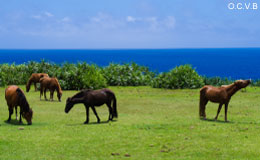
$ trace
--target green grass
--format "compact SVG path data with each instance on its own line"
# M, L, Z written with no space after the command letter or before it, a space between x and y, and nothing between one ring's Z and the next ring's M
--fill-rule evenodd
M90 125L82 125L86 118L84 106L80 104L75 106L69 114L65 114L64 110L66 98L75 94L76 91L63 91L62 102L49 102L39 100L39 92L33 92L25 93L30 104L34 112L33 123L31 126L10 124L4 122L8 117L8 111L4 96L4 88L0 88L0 97L1 101L0 112L0 159L75 159L139 159L186 159L259 159L260 137L260 110L259 106L260 92L260 88L247 88L247 92L239 92L232 98L229 106L228 117L229 123L224 123L224 110L222 110L219 117L219 121L210 121L200 120L198 114L199 90L175 90L155 89L148 87L110 87L115 93L117 97L119 118L115 122L96 124L96 118L90 109ZM207 118L212 119L215 117L218 105L210 102L207 107ZM102 122L106 121L108 117L108 110L106 106L96 108ZM19 130L18 127L24 127L24 130ZM15 119L14 113L11 119ZM124 155L129 153L130 157ZM22 120L26 125L26 120ZM120 155L111 155L112 153Z

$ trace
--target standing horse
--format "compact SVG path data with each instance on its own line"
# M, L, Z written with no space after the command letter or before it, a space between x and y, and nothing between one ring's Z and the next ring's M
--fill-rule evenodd
M5 99L6 99L9 111L9 117L7 121L10 122L11 118L11 116L13 113L13 108L15 108L16 112L16 120L17 118L17 106L20 106L20 118L19 122L22 123L21 116L22 115L26 120L29 126L30 125L32 124L32 118L33 112L31 108L30 108L25 96L23 92L18 86L12 85L13 86L9 86L5 91Z
M225 104L225 120L227 123L227 117L228 105L232 96L239 90L248 86L251 82L251 80L238 80L233 83L233 84L222 86L218 88L211 86L207 85L200 89L200 100L199 113L202 118L206 119L206 114L205 112L206 106L209 100L210 101L215 103L219 103L219 105L216 117L215 116L215 120L217 120L218 116L223 104Z
M32 74L28 81L26 85L26 92L29 92L31 84L34 83L35 91L37 91L37 87L36 84L39 83L41 78L44 77L49 77L48 74L44 73L32 73Z
M95 106L100 106L104 104L106 104L109 110L109 114L108 121L110 120L112 121L114 117L118 118L117 109L116 98L114 93L110 90L105 88L104 89L96 90L83 90L73 96L74 97L69 97L67 100L65 109L65 113L68 113L75 104L82 103L85 105L86 113L86 121L83 123L86 124L89 122L89 106L92 109L97 119L97 122L100 123L100 118L99 118L95 109ZM112 100L113 102L113 109L111 106Z
M57 96L60 102L61 100L62 94L62 90L58 81L57 78L44 77L40 79L40 100L43 93L44 91L44 96L46 101L47 100L46 95L47 88L50 92L50 100L54 101L53 100L53 96L55 89L57 92Z

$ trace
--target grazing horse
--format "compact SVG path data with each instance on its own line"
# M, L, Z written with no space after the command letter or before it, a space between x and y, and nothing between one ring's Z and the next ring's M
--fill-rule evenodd
M40 79L40 100L43 93L44 91L44 96L46 101L47 100L46 95L47 88L50 92L50 100L54 101L53 100L53 96L55 89L57 92L57 96L60 102L61 100L62 94L62 90L58 81L57 78L44 77Z
M31 84L34 83L35 91L37 91L37 88L36 83L39 83L41 78L44 77L49 77L48 74L44 73L32 73L32 74L28 81L26 85L26 92L29 92Z
M105 88L104 89L96 90L83 90L73 96L74 97L69 97L67 100L65 109L65 113L68 113L75 104L82 103L85 105L86 113L86 121L83 123L86 124L89 122L89 106L92 109L97 119L97 122L100 123L100 118L99 118L95 109L95 106L100 106L104 104L106 104L109 110L109 114L108 121L110 120L112 121L114 117L118 118L117 109L116 98L114 93L110 90ZM113 109L111 106L112 100L113 102Z
M215 103L219 103L219 105L216 117L215 116L215 120L217 120L218 116L223 104L225 104L225 120L227 123L227 117L228 105L231 98L237 91L248 86L251 82L251 80L238 80L233 83L229 85L222 86L218 88L208 85L207 85L200 89L200 102L199 111L200 117L206 119L206 112L205 114L206 104L210 101Z
M30 125L32 124L32 120L33 112L31 108L30 108L25 96L23 92L18 86L13 85L6 88L5 93L5 99L6 99L9 111L9 117L7 121L10 122L11 118L11 116L13 113L13 108L15 108L16 112L16 120L17 118L17 106L20 106L20 118L19 122L22 123L21 116L22 115L26 120L29 126Z

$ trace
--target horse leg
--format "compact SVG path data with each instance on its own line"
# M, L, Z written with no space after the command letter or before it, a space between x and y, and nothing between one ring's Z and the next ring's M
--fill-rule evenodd
M206 106L208 102L208 99L207 99L203 97L203 99L201 96L200 101L200 117L203 117L203 119L206 119L206 111L205 113Z
M228 122L227 117L228 105L228 103L226 103L225 106L225 121Z
M108 121L113 120L113 116L112 111L111 102L109 102L105 105L107 105L109 110L109 114Z
M16 118L16 120L18 120L17 111L17 106L15 106Z
M223 103L222 105L220 102L218 109L217 114L215 118L216 121L217 119L219 114L222 108Z
M99 118L95 109L94 106L91 106L91 108L93 111L97 119L97 122L100 123L100 118Z
M19 123L22 123L22 117L21 119L22 115L22 112L20 108L20 114Z
M41 84L40 91L40 99L41 101L41 97L43 94L43 88Z
M89 122L89 106L85 105L86 113L86 122L85 120L84 124L88 124Z
M37 86L35 81L34 83L35 91L37 91Z
M44 94L45 100L48 100L46 96L46 92L47 88L44 89Z
M11 107L9 107L9 117L7 121L10 122L11 118L11 116L13 113L13 108Z
M53 100L53 98L54 90L50 90L50 100L54 101Z

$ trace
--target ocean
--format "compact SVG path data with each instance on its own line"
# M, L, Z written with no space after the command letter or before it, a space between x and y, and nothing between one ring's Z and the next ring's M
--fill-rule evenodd
M29 61L40 61L44 59L49 62L57 63L61 64L65 62L75 63L80 62L94 63L100 66L106 66L110 63L118 63L122 64L132 62L149 67L149 69L158 73L162 72L166 72L179 65L188 64L192 65L200 75L204 75L210 77L218 76L221 77L227 77L233 79L260 79L260 48L230 48L226 49L141 49L95 50L65 50L61 49L53 50L8 50L4 49L0 50L0 63L13 63L18 64L25 63Z

